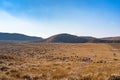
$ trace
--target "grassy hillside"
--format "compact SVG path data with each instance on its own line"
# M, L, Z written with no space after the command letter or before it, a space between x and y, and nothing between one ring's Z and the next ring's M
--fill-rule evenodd
M24 43L25 44L19 43L20 44L12 43L13 44L8 43L4 44L5 45L0 46L0 79L3 80L49 80L112 80L108 78L119 78L120 76L120 44L110 44L94 43L76 44L66 44L58 43L54 44L48 43Z

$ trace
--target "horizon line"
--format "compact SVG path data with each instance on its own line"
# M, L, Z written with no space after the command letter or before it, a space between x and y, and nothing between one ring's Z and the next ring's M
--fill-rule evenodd
M85 35L81 36L83 35L80 36L75 34L67 33L59 33L46 37L39 36L31 35L22 33L18 33L14 32L16 33L12 32L0 32L1 33L5 34L3 33L8 34L19 34L27 36L35 37L39 37L44 38L42 39L48 38L52 36L63 34L67 34L79 37L90 37L99 38L103 38L116 37L120 37L120 35L116 36L109 36L101 37L89 36Z

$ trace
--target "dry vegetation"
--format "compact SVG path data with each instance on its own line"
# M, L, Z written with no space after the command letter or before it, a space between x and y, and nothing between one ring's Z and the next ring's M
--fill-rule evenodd
M5 43L0 45L0 80L120 80L120 44L117 43L115 44L90 43L80 44L63 44L61 43L57 44L43 43L16 43L8 44L10 43L5 44Z

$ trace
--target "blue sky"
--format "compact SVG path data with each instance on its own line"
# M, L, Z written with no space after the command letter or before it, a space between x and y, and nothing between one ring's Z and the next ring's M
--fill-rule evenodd
M120 36L120 0L0 0L0 32L20 33L35 36L40 36L44 38L48 37L55 34L64 33L68 33L80 36L88 36L101 37L116 36Z

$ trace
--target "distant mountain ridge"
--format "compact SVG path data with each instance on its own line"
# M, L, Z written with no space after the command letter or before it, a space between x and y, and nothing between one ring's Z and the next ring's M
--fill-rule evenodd
M7 40L20 41L35 41L42 40L42 38L40 37L27 36L27 35L15 33L1 33L0 31L0 40Z
M61 34L59 34L55 35L43 40L42 42L53 43L85 43L89 42L96 43L111 43L115 42L118 43L119 42L120 44L120 39L118 40L106 40L101 38L97 38L86 36L79 36L81 37L78 36L65 33Z
M65 43L80 43L93 42L98 42L101 40L93 37L84 37L86 36L80 37L73 35L65 33L61 34L60 34L52 36L44 40L43 42L46 42L51 43L49 42L54 43L62 43L60 42Z
M61 34L54 35L48 38L44 39L40 37L28 36L23 34L13 33L1 33L0 31L0 41L36 41L34 42L38 41L36 42L52 43L89 43L87 42L96 43L120 43L120 37L110 37L102 38L98 38L87 36L78 36L65 33Z

